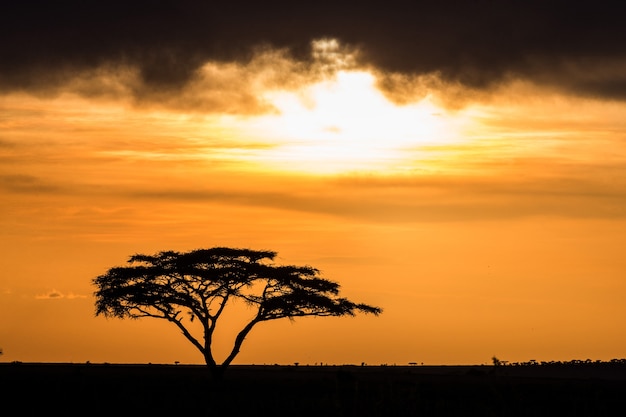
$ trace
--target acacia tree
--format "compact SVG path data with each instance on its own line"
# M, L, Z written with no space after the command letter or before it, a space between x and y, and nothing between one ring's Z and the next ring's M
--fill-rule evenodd
M108 317L129 318L153 317L166 320L176 325L189 342L201 352L208 367L214 377L219 380L238 353L244 340L255 325L265 321L306 316L353 316L358 312L379 314L383 311L377 307L353 302L339 296L339 284L322 278L318 270L310 266L278 265L272 263L277 252L220 247L183 252L165 251L153 255L135 254L128 259L129 266L111 268L104 274L94 278L96 315ZM221 364L217 362L211 349L216 325L226 308L235 300L242 300L253 308L252 316L235 337L231 351ZM192 324L196 319L200 325L201 333L194 333Z

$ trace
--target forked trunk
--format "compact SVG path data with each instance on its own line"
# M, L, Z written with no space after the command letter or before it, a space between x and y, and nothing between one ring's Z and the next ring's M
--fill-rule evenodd
M210 347L205 348L204 352L204 356L207 368L208 373L211 380L215 382L221 382L223 379L225 371L225 366L218 364L213 357Z

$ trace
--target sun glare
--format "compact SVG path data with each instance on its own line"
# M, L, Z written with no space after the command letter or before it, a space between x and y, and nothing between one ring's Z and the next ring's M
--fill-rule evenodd
M265 99L278 109L277 114L262 116L252 121L248 126L257 136L260 132L275 146L259 155L257 162L279 170L300 171L319 173L336 173L350 171L376 171L405 169L420 152L421 147L455 142L461 139L460 116L453 116L435 105L429 97L413 104L398 106L388 100L376 87L376 78L366 71L339 71L334 78L310 85L298 91L273 91L265 93Z

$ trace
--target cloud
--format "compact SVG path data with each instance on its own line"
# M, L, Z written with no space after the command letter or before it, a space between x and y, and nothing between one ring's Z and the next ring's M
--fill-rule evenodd
M624 169L620 166L604 167L577 165L573 167L562 166L558 174L556 168L558 161L526 161L526 171L540 170L540 164L552 164L554 178L531 177L521 178L509 175L501 179L497 177L470 178L449 176L445 177L376 178L353 176L346 176L333 180L296 184L288 182L279 185L284 191L273 191L270 186L265 192L242 189L167 189L134 191L127 195L136 201L142 199L163 201L210 202L249 207L262 207L290 211L336 216L342 218L380 223L481 221L486 220L523 218L539 216L577 218L626 218L626 197L623 192L623 182L607 183L600 179L607 175L619 177Z
M32 193L36 194L45 193L51 193L59 191L59 188L44 181L37 177L29 175L16 174L14 175L0 175L0 190L3 190L14 193L25 193L27 194Z
M198 82L198 75L206 65L234 64L247 66L260 46L287 53L294 61L307 65L317 59L311 52L311 41L322 38L333 38L360 51L358 62L362 65L370 65L386 73L414 76L436 74L449 85L459 84L475 90L489 89L509 78L522 78L557 86L572 93L622 100L626 98L626 85L624 73L626 35L619 2L507 1L498 2L484 1L389 1L384 4L342 1L321 1L305 5L282 1L256 2L153 1L141 0L130 3L119 0L95 3L72 0L54 3L26 0L5 6L0 21L0 37L8 41L0 43L0 91L53 92L56 87L104 69L126 80L122 85L139 85L138 97L159 99L166 92L189 94L188 88ZM120 91L119 80L113 79L83 88L85 94L102 94L102 90ZM223 82L235 81L211 73L211 78L203 81L219 86ZM240 101L253 100L253 96L241 96Z
M64 294L54 289L48 292L43 294L39 294L34 297L37 299L57 300L60 299L83 299L88 297L86 296L72 293Z
M289 50L262 46L252 48L247 58L240 61L228 61L210 60L199 62L185 77L184 82L171 84L156 82L145 77L139 66L124 62L107 62L97 66L48 68L45 77L34 76L33 83L28 85L5 85L5 93L12 89L25 90L39 98L53 98L68 93L95 100L119 101L136 107L175 110L190 113L213 113L247 115L278 111L262 97L267 90L291 90L334 76L339 69L354 68L358 50L341 44L335 39L312 40L306 63L295 58ZM0 92L2 89L2 80L0 76ZM0 142L1 147L10 144Z
M242 62L224 62L208 61L194 71L187 81L185 85L173 91L167 89L155 88L144 80L136 82L133 88L137 104L152 106L156 105L190 112L218 112L224 114L258 114L278 111L271 104L263 99L263 93L268 90L288 90L316 82L325 77L332 77L337 70L353 67L356 51L342 45L335 40L322 40L312 41L310 54L311 60L308 64L298 61L285 49L277 49L266 47L255 48L248 59Z
M43 294L39 294L34 297L37 299L60 299L64 298L64 295L56 290L52 290Z

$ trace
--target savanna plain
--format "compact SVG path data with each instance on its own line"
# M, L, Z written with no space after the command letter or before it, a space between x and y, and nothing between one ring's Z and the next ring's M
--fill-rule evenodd
M461 366L382 366L338 365L330 366L294 365L236 365L229 368L223 381L215 382L209 376L205 367L199 365L55 363L0 363L0 387L4 410L13 410L11 415L38 415L42 414L100 416L123 415L247 416L252 415L288 416L615 416L626 406L626 362L622 360L605 361L582 361Z

